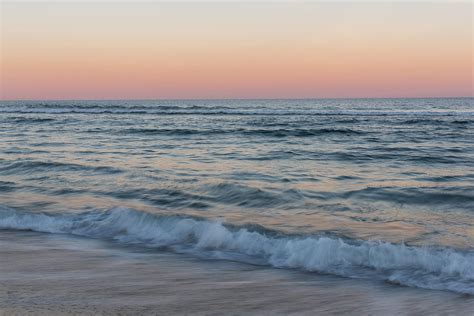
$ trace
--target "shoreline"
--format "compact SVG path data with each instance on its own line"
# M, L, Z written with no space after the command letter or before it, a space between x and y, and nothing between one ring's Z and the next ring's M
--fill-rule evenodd
M36 315L100 315L119 314L123 315L144 314L305 314L321 313L328 314L416 314L425 313L444 314L448 313L468 314L474 306L474 297L450 292L426 290L399 286L377 281L357 280L305 272L271 268L227 261L203 260L185 255L147 249L85 238L21 231L0 231L0 315L19 315L32 312Z

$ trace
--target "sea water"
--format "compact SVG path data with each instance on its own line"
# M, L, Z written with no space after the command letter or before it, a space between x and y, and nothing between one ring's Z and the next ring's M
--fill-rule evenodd
M449 98L440 99L223 100L63 101L0 101L0 228L4 233L23 230L93 239L123 246L154 250L204 260L225 260L272 269L279 268L317 275L330 275L359 281L372 280L410 287L474 295L474 98Z

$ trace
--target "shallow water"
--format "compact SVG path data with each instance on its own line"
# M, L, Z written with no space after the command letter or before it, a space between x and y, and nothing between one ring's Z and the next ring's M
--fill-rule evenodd
M474 295L474 98L454 99L284 100L162 101L0 101L0 228L66 234L167 251L201 259L225 259L268 268L280 268L334 275L355 279L371 279L418 288L443 290Z
M192 256L138 247L123 246L94 239L73 238L66 235L41 234L32 232L2 231L0 235L0 315L132 315L202 314L207 315L302 315L327 314L432 315L470 315L474 306L474 297L442 291L431 291L385 284L368 280L354 281L350 279L283 269L270 269L260 266L228 261L204 260Z

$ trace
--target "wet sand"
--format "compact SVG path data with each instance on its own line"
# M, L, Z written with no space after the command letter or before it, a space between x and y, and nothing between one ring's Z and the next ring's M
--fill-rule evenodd
M76 237L29 232L1 231L0 236L0 315L144 315L197 314L201 315L284 314L312 315L316 314L437 315L470 315L474 310L474 297L448 292L424 290L399 286L376 281L351 279L216 260L205 260L185 255L130 246L122 246L109 242Z

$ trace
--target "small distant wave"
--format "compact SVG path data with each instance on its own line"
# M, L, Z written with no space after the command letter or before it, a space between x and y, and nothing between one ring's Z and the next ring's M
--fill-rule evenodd
M356 278L375 278L402 285L439 290L445 290L474 295L474 252L469 250L463 251L452 248L432 247L417 247L378 241L367 241L336 237L329 235L287 235L280 232L268 231L258 225L234 226L198 218L179 216L159 216L123 208L113 208L107 211L92 211L79 213L61 214L22 212L0 205L0 229L23 230L31 230L40 232L69 234L94 238L114 240L123 243L190 253L211 258L232 260L250 263L267 265L280 268L291 268Z
M471 158L461 154L467 152L463 149L452 150L446 149L444 154L435 152L425 153L415 148L407 148L373 147L371 151L369 151L362 149L358 152L352 151L322 153L317 153L313 154L313 157L319 159L330 159L342 161L364 162L371 161L402 161L410 163L416 163L421 165L434 164L442 164L447 165L449 164L460 163L468 165L472 165L474 161Z
M474 117L474 111L470 110L441 110L437 109L421 110L355 110L340 110L338 109L330 110L310 108L299 108L286 109L261 106L259 107L241 107L219 106L215 105L211 106L205 106L189 105L191 106L153 105L146 106L140 105L80 105L76 104L72 105L64 104L21 104L17 105L6 105L0 106L0 113L23 114L113 114L121 115L140 114L165 115L209 115L268 116L346 116L357 117L366 116L370 117L375 116L393 116L410 117L414 124L418 120L426 120L426 117L439 117L443 116L456 117Z
M28 124L37 123L43 123L55 121L55 118L49 117L29 117L23 116L25 117L12 117L8 118L8 120L16 123L24 123Z
M130 128L119 132L122 134L157 135L177 136L200 135L231 135L238 134L248 136L288 137L307 137L331 134L348 135L361 135L366 134L366 132L345 128L311 128L303 129L299 128L285 129L245 129L241 128L237 129L210 129L206 130L190 129L170 129L158 128L154 129L146 128Z
M456 190L444 189L442 190L430 188L424 188L406 187L402 188L392 187L369 187L344 193L340 196L347 199L351 198L372 200L375 201L385 201L393 203L417 205L428 205L432 206L441 205L459 205L470 206L474 205L473 187L469 186L470 187L457 187Z
M207 199L220 203L237 205L243 207L252 207L263 208L274 207L284 205L288 206L301 200L304 198L298 190L288 190L281 192L272 192L258 188L230 183L221 183L216 185L207 186L202 189L202 192L205 193Z
M401 122L404 124L416 124L414 125L421 124L438 124L441 122L438 120L429 119L423 118L419 118L415 119L411 119Z
M52 114L75 113L115 113L119 114L134 113L149 113L155 111L165 111L169 112L178 111L193 110L197 111L202 110L223 110L232 109L231 107L214 105L212 106L186 105L133 105L121 104L123 105L111 104L107 105L101 104L79 104L72 102L75 104L47 103L37 103L31 104L25 103L18 105L8 105L0 108L0 112L9 113L48 113Z
M454 124L458 124L462 125L467 124L474 123L474 121L470 120L453 120L455 121L450 122Z
M434 118L428 118L418 117L420 118L409 119L402 122L402 124L406 124L411 125L411 124L416 125L420 124L423 125L428 125L447 124L452 124L463 125L467 124L474 123L474 121L472 120L442 120Z
M251 135L266 135L276 137L286 137L290 136L299 137L306 137L323 135L328 134L354 135L359 135L366 134L366 132L359 131L351 129L345 128L344 129L332 128L307 129L295 128L293 129L289 129L267 130L250 130L244 131L244 134Z
M5 161L0 166L0 174L6 175L17 174L25 174L37 172L41 172L58 171L62 172L69 171L92 171L104 173L120 173L121 170L114 168L106 166L91 166L69 163L65 163L50 161L27 160L23 161L18 161L9 163Z
M0 181L0 193L10 192L15 190L16 186L15 183L6 181Z
M296 190L285 190L276 192L250 186L236 184L232 183L223 182L215 185L205 185L194 191L188 192L183 190L168 188L156 188L148 189L144 188L136 189L116 189L112 191L94 191L94 195L105 195L124 200L133 199L138 199L163 208L175 208L188 207L196 209L202 209L207 208L210 204L231 205L246 208L266 208L283 206L288 207L300 202L304 199L300 192Z

